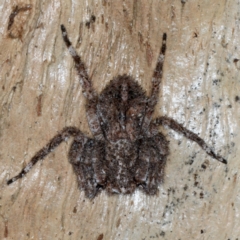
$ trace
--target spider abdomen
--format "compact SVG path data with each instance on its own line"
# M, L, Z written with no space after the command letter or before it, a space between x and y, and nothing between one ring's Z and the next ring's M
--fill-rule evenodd
M107 191L111 193L131 193L135 190L134 170L133 172L138 156L138 149L136 145L132 142L125 139L121 139L117 141L110 143L106 145L106 158L105 162L108 176Z

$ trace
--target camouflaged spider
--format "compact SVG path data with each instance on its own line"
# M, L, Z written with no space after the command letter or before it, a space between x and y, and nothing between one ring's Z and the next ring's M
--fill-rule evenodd
M226 164L228 162L220 156L215 154L199 136L184 127L171 118L165 116L159 117L153 120L152 115L158 99L159 93L159 87L162 77L162 72L166 49L166 42L167 36L164 32L162 39L162 44L156 67L152 77L152 86L150 98L145 93L137 82L131 77L126 75L118 76L111 81L102 92L98 95L92 87L92 83L87 73L85 65L69 40L65 27L61 25L63 39L75 63L83 93L86 98L86 112L90 129L94 138L90 138L85 135L76 127L66 127L50 140L46 146L39 150L23 170L16 176L6 182L10 184L23 177L37 162L45 157L57 147L62 142L66 140L70 137L74 138L68 154L69 160L77 177L79 187L84 190L86 197L90 198L94 198L100 191L105 189L109 193L129 194L133 193L136 188L142 189L146 194L153 195L157 193L159 184L163 182L166 160L169 153L169 144L164 135L158 131L158 125L165 125L182 134L187 138L198 143L207 154L221 162Z

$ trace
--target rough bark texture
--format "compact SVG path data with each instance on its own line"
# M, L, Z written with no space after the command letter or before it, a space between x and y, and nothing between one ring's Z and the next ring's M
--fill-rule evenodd
M240 6L237 0L156 1L142 0L126 1L122 0L76 1L54 1L45 0L28 2L10 1L2 2L0 6L0 155L1 160L0 173L1 190L0 195L0 239L7 239L194 239L236 239L240 237L240 190L239 171L240 83L240 28ZM20 171L34 153L47 143L49 139L65 126L73 125L90 134L86 119L84 106L85 102L71 58L63 42L60 30L62 22L66 26L69 36L84 60L98 92L116 75L126 73L137 79L149 93L150 81L156 63L163 31L168 34L166 59L156 115L168 115L198 134L216 149L214 150L228 159L228 166L224 165L208 157L196 144L186 140L180 135L167 129L161 129L170 141L171 153L167 162L165 182L160 187L158 196L149 197L140 192L127 196L109 196L103 193L91 202L85 198L83 193L78 190L76 180L67 158L69 143L64 143L41 163L36 165L26 177L10 186L6 186L6 181ZM17 5L24 6L31 4L26 11L20 11L9 29L9 17Z

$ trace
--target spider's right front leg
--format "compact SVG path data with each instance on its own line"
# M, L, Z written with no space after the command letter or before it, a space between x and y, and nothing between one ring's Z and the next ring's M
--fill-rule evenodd
M158 101L159 95L159 87L162 79L163 73L163 68L165 57L166 50L167 46L166 45L167 35L165 32L162 37L162 44L160 52L157 60L157 64L152 77L152 87L149 99L148 99L146 111L144 121L142 127L143 130L149 129L148 128L152 119L152 115L155 107Z

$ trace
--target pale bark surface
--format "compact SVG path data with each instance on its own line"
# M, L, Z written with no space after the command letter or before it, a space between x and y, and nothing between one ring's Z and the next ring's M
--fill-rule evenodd
M0 155L1 162L0 169L0 239L156 239L235 239L240 237L240 197L239 165L240 91L240 6L237 0L155 1L144 0L126 1L122 0L74 1L43 0L27 2L9 1L1 2L0 9ZM165 115L172 117L202 137L220 154L228 159L228 166L224 165L207 156L196 144L186 140L182 136L167 129L160 128L167 136L170 141L171 153L167 161L165 183L159 187L159 196L149 197L138 191L129 196L109 196L104 192L92 201L87 200L83 193L78 190L72 168L67 159L67 153L71 141L60 146L42 162L37 164L27 176L10 186L6 186L6 181L20 171L34 154L38 150L63 127L71 125L79 127L82 131L90 135L84 108L85 103L72 60L63 42L59 25L65 24L73 44L85 62L96 89L99 93L114 75L126 73L133 76L149 92L151 76L156 63L163 32L168 34L166 58L159 102L155 112L156 116ZM10 37L7 29L9 16L16 4L31 4L31 11L20 13L13 25L16 38ZM86 22L90 20L93 14L97 19L87 27ZM201 166L204 162L206 169Z

